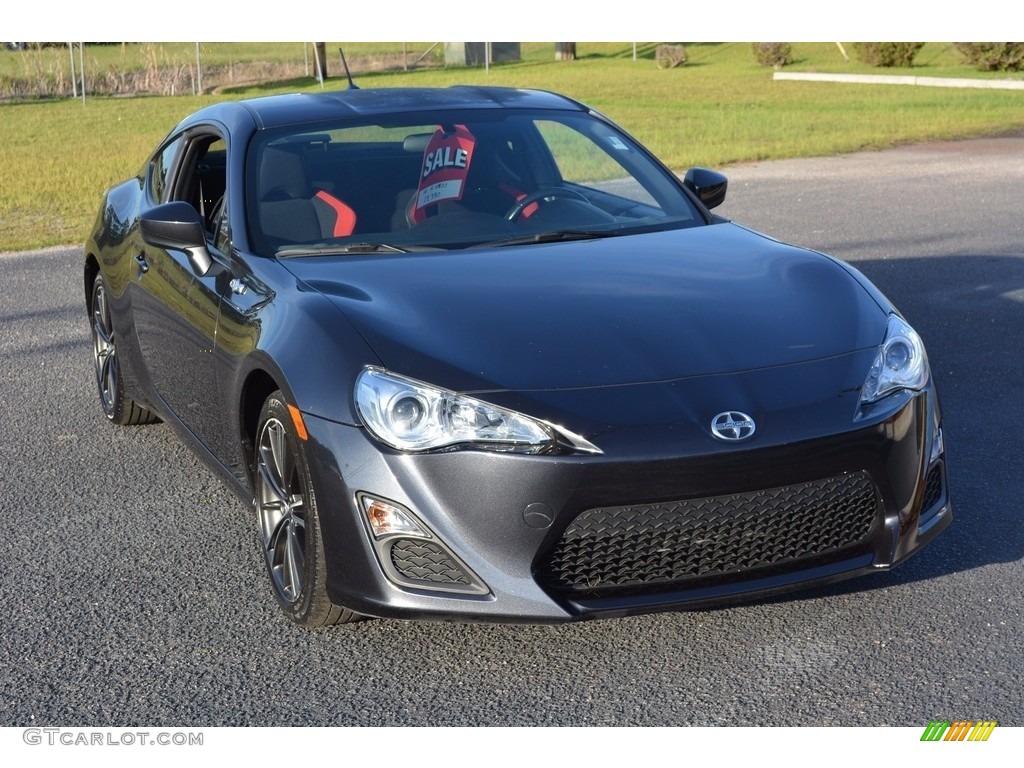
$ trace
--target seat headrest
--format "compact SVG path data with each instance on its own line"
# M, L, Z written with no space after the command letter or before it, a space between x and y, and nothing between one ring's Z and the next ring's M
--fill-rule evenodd
M403 151L411 153L418 153L422 154L425 150L427 145L434 133L419 133L406 136L403 142Z
M295 151L276 147L267 147L263 150L259 172L258 196L261 201L269 198L292 199L305 199L311 197L312 191L301 154Z

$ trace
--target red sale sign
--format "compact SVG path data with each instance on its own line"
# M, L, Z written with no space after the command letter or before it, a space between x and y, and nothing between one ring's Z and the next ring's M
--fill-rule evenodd
M456 125L453 130L446 132L443 128L439 128L430 139L424 153L421 177L415 200L413 215L417 221L423 217L423 209L440 202L461 199L464 191L476 140L464 125Z

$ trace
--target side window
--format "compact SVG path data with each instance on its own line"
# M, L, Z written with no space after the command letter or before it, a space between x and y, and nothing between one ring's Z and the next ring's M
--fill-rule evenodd
M208 143L197 163L197 192L198 204L197 208L207 223L207 229L212 233L215 227L215 214L219 212L226 192L226 145L223 139L217 138Z
M227 158L225 141L219 135L205 134L193 136L184 150L185 154L180 173L175 182L173 195L168 198L187 202L199 213L202 218L210 240L219 246L220 239L217 235L226 228L223 221L226 210L226 166Z
M170 180L170 175L175 159L183 141L180 136L166 146L151 160L148 173L148 185L151 198L158 203L167 202L167 187Z
M230 249L231 242L230 231L227 218L227 196L226 193L221 198L211 220L213 238L212 239L214 247L223 253L227 253Z

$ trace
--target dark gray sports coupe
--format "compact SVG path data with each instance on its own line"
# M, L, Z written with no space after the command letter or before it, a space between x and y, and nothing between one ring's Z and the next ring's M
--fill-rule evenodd
M926 544L951 522L939 406L922 340L885 297L856 270L828 256L778 242L709 213L727 193L725 176L695 167L681 181L619 127L580 103L552 93L498 88L362 90L271 97L210 106L179 123L134 177L108 190L85 249L84 294L91 320L96 379L104 415L120 426L164 420L251 505L274 595L287 616L304 625L324 625L364 616L545 622L704 606L887 569Z

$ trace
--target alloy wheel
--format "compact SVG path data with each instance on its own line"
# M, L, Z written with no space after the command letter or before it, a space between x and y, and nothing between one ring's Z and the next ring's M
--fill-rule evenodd
M265 554L274 586L283 602L293 605L303 593L306 568L306 505L300 470L284 424L275 417L265 422L259 436L257 454L257 511Z
M103 410L108 417L112 417L117 403L119 375L113 326L104 286L101 280L97 280L93 291L92 310L92 329L95 373Z

